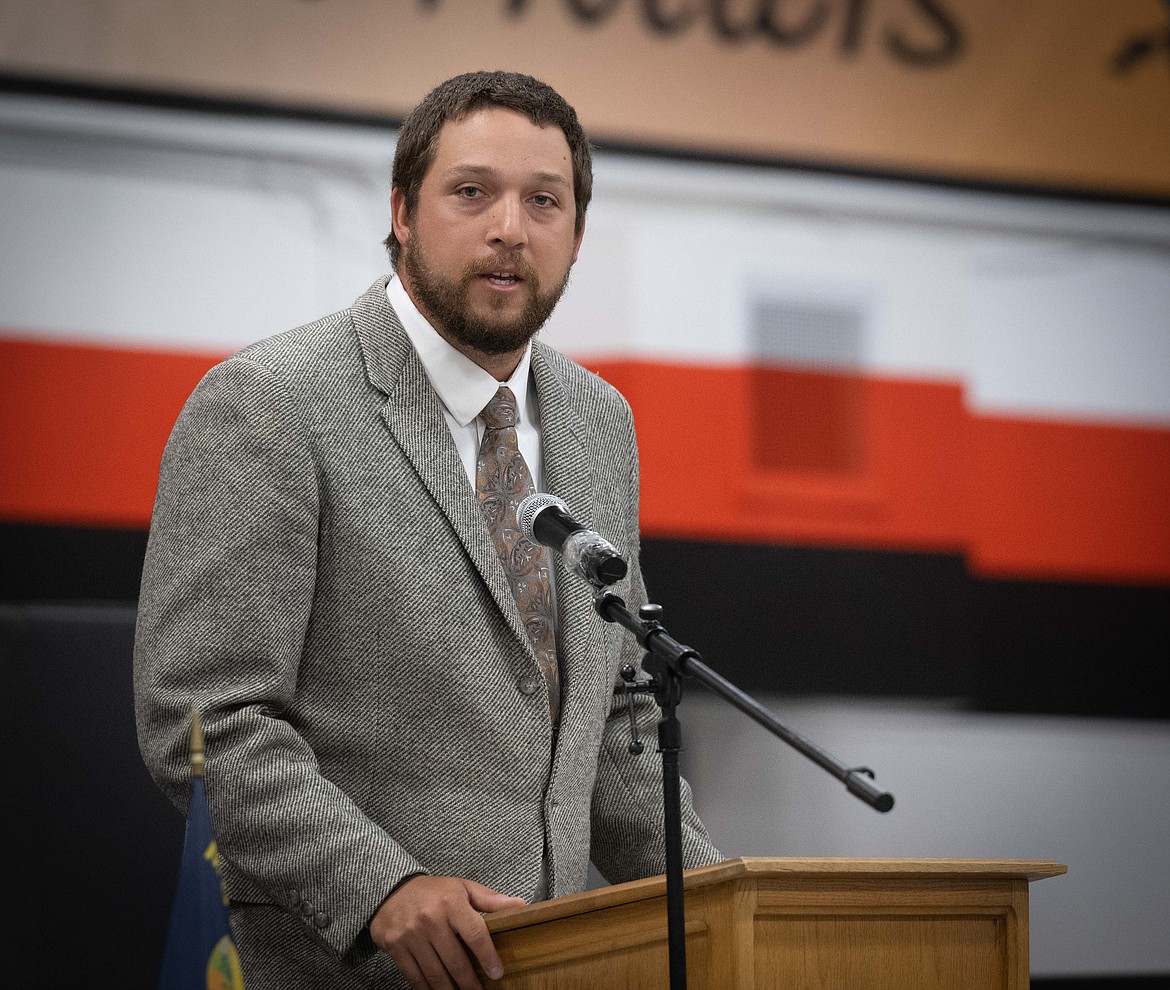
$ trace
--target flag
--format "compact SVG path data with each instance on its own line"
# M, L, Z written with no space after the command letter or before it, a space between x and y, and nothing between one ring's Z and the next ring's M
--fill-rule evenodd
M218 852L203 780L203 741L197 711L192 719L192 787L178 885L173 904L159 985L160 990L243 990L243 981L238 956L229 927L227 903L219 873Z

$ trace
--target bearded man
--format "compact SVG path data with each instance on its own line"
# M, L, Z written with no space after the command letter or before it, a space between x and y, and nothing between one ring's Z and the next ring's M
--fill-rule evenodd
M661 772L656 754L630 755L627 703L613 697L621 666L641 659L633 638L595 614L588 586L519 531L515 504L530 491L550 491L623 552L631 568L613 590L635 608L646 600L638 559L638 459L630 407L613 388L535 339L564 289L581 245L592 184L590 147L572 108L549 86L520 73L478 72L452 78L429 93L403 122L394 159L388 246L396 275L381 278L347 310L250 346L210 371L187 401L165 450L143 576L135 650L135 687L141 751L157 782L182 809L186 804L188 724L198 707L206 742L205 777L233 930L248 990L297 987L480 986L475 966L494 979L502 971L481 913L586 889L589 862L615 883L665 872ZM719 860L684 787L684 859L690 868ZM642 730L651 731L659 712L645 697L635 703Z

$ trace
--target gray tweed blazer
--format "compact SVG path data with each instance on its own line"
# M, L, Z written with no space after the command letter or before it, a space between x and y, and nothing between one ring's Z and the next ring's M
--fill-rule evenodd
M379 904L404 877L421 872L469 877L509 894L532 898L547 854L548 897L584 890L589 859L613 883L664 872L660 763L653 744L638 758L627 753L628 715L612 693L621 664L641 658L632 636L596 616L586 584L557 564L563 698L561 727L554 745L544 686L513 597L431 385L385 295L383 277L348 309L247 348L210 371L187 401L165 450L143 576L134 656L137 723L143 757L159 784L182 810L187 805L189 713L200 706L207 742L206 782L247 986L394 986L401 982L388 958L374 949L365 924ZM638 460L631 412L616 390L538 341L531 360L542 424L546 488L627 554L632 573L613 590L633 607L646 600L638 556ZM720 860L684 792L684 847L688 867ZM658 709L642 700L639 721L651 742Z

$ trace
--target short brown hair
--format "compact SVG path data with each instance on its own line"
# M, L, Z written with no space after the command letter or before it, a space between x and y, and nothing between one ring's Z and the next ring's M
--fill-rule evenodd
M576 213L575 232L579 235L583 229L586 211L592 195L592 158L590 144L578 121L575 110L550 86L528 75L502 71L478 71L456 76L432 89L407 116L399 133L392 170L392 187L403 191L408 215L414 215L422 183L434 160L440 131L447 121L459 120L484 107L500 107L524 114L536 125L556 124L564 133L571 152ZM396 269L401 246L392 228L384 242Z

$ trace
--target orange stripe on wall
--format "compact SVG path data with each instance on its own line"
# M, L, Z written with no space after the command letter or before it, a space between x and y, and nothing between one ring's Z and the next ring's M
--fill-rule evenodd
M149 524L163 447L181 407L200 378L222 355L178 354L0 339L0 518L11 521L51 524L144 527Z
M591 365L626 394L636 413L643 473L642 529L647 536L961 553L984 576L1170 583L1170 430L972 416L959 383L912 381L777 368L711 367L622 360ZM0 518L13 522L144 527L149 523L162 448L182 404L203 373L223 355L152 352L0 339ZM842 443L840 432L857 429Z
M758 400L760 375L773 378L764 388L780 394L792 379L812 395L819 379L823 395L839 391L843 376L787 369L718 368L621 361L594 366L627 395L636 414L643 471L643 531L651 536L965 553L974 572L985 576L1032 579L1170 583L1170 430L977 416L965 406L961 384L852 376L864 410L864 448L857 471L772 471L753 461L753 406ZM804 414L781 406L768 428L816 434L824 412L811 403Z
M973 443L969 456L971 481L971 564L980 573L1026 577L1044 576L1131 580L1165 584L1170 578L1170 430L985 417L974 420Z
M853 376L863 395L868 431L858 474L808 470L772 471L753 463L753 381L760 369L624 363L595 367L627 395L635 411L643 473L643 527L647 535L753 541L875 546L961 552L966 528L962 476L955 471L957 453L965 447L969 428L958 385L898 382ZM786 409L787 419L769 424L776 431L815 434L822 426ZM771 377L807 379L813 374L774 369Z

